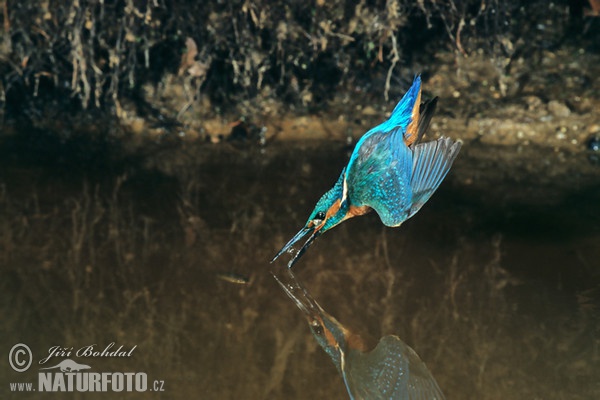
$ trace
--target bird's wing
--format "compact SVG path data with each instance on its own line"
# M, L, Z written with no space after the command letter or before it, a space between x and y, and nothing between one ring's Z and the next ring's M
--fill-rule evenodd
M399 128L391 132L371 132L354 151L353 156L347 168L344 184L344 192L351 206L357 207L366 206L375 209L383 223L388 226L397 226L406 219L410 211L412 191L410 187L410 173L412 166L412 152L403 142L403 129Z
M441 138L435 141L417 144L411 149L403 143L400 128L398 132L384 133L372 133L355 152L357 156L352 164L348 166L344 181L344 192L353 207L367 206L375 210L383 223L387 226L395 227L414 215L424 205L439 186L449 171L461 147L461 143L448 138Z
M435 141L417 144L413 149L412 166L412 174L410 180L410 185L412 189L412 205L409 212L408 218L415 214L425 204L441 183L447 174L453 163L461 147L462 142L454 142L452 139L443 137Z
M381 400L387 399L428 400L441 400L445 398L435 380L423 362L412 349L396 336L385 336L380 341L376 348L369 353L351 352L344 375L348 388L355 399Z
M352 206L359 207L365 206L375 209L383 223L387 226L396 227L416 213L431 196L444 179L459 151L461 144L445 138L433 142L419 143L427 129L436 108L437 97L420 105L421 93L421 77L416 76L411 87L396 106L388 120L367 132L358 142L348 164L344 181L342 201L349 200L352 214ZM364 213L364 209L357 209L354 214Z

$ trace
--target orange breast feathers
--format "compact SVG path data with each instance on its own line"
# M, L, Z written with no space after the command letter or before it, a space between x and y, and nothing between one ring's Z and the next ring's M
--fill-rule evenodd
M342 221L356 216L360 216L369 212L373 209L368 206L356 206L350 205ZM341 201L339 198L328 210L326 214L326 220L333 216L340 210L341 206Z
M351 214L348 218L356 216L360 216L365 214L371 211L372 209L371 207L364 205L366 206L356 206L350 205L349 209L347 214Z

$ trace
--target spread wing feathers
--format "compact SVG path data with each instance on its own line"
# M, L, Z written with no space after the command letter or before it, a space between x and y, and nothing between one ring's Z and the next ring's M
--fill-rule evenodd
M396 336L384 336L376 347L371 353L364 354L352 351L346 364L348 367L344 374L347 386L353 398L375 400L382 399L433 400L441 400L445 398L437 383L423 362L413 350Z
M406 219L410 210L412 191L410 187L410 174L412 167L412 151L403 143L403 129L401 127L390 133L377 132L372 134L364 142L361 147L355 150L356 156L347 169L344 185L350 203L355 206L369 206L377 212L382 222L388 226L397 226Z
M409 213L408 218L415 214L425 204L441 183L447 174L453 163L461 147L462 142L454 142L452 139L443 137L435 141L419 144L414 147L412 170L412 175L410 181L410 185L412 188L412 206Z

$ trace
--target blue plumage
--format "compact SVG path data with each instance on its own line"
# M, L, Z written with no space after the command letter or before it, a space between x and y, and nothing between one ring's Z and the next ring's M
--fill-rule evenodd
M330 357L344 380L350 399L361 400L441 400L445 398L435 379L426 366L413 349L396 336L388 335L381 338L374 349L370 349L360 336L350 331L323 309L295 276L290 269L286 269L288 277L285 283L274 275L283 290L303 313L316 340Z
M415 214L431 196L439 186L450 169L461 147L461 143L443 137L435 141L420 143L422 137L426 131L435 109L437 98L421 104L421 76L416 76L411 87L396 106L388 120L371 129L361 137L334 187L323 195L309 217L305 225L280 251L273 259L274 260L305 236L310 234L309 238L288 263L290 268L306 250L316 237L347 219L375 210L384 224L391 227L396 227Z

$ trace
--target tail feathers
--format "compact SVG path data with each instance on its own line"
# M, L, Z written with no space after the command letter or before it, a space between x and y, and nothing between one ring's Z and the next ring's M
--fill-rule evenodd
M413 167L411 180L411 184L413 199L413 203L409 214L409 218L417 212L424 205L439 186L447 174L460 150L462 142L454 142L452 139L443 137L435 141L419 144L413 147Z

